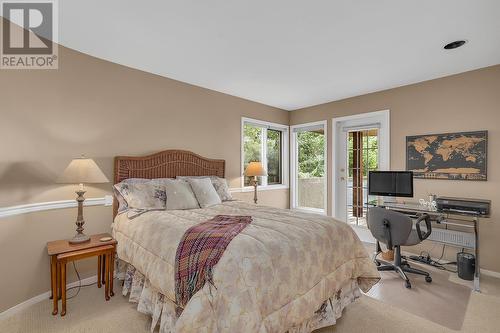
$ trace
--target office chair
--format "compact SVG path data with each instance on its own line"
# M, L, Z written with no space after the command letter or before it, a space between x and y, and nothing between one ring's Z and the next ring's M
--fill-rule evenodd
M433 280L429 273L422 270L410 267L408 263L401 255L401 246L412 246L420 243L428 237L431 233L432 229L429 216L426 213L419 217L416 223L416 230L413 229L413 220L408 216L401 213L378 207L369 208L367 219L369 228L372 234L377 241L377 252L375 256L375 262L379 271L394 271L398 272L405 282L405 288L411 288L411 284L405 272L417 274L425 276L425 281L429 283ZM385 243L390 250L394 249L394 263L386 262L376 258L381 251L379 242ZM425 221L425 230L422 230L420 224Z

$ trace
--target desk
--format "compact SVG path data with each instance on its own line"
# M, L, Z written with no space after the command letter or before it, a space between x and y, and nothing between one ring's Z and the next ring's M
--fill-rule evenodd
M433 229L433 232L428 240L437 242L456 247L473 249L475 254L474 291L480 292L480 273L479 228L479 219L480 215L463 213L454 213L430 209L417 204L408 204L386 203L378 206L388 209L400 212L415 218L427 213L431 218L431 220L439 225L451 226L463 228L469 228L473 230L473 237L472 241L468 241L464 235L468 233L457 231L452 231L437 229ZM439 233L448 233L453 235L448 242L446 237L431 237L435 230ZM462 223L455 223L450 221L458 221ZM461 241L452 241L458 239Z

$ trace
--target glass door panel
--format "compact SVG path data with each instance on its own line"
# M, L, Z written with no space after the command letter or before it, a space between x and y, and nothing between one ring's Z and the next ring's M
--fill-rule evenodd
M369 171L377 170L379 166L378 143L378 129L368 129L370 130L350 131L347 138L348 158L347 206L347 219L349 224L365 227L367 226L366 219L367 210L370 205L374 205L376 198L368 195L368 175Z

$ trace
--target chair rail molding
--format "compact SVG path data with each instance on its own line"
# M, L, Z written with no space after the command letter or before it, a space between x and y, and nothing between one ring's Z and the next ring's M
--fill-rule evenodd
M24 214L41 211L69 208L78 206L76 200L61 200L59 201L55 201L35 203L26 204L6 207L0 207L0 218L4 218L12 216ZM89 198L84 201L84 206L111 206L113 202L113 195L107 195L99 198Z

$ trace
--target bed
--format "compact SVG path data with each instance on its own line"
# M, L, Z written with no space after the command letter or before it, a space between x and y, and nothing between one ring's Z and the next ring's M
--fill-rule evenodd
M128 214L118 214L118 207L115 199L114 210L113 236L118 240L117 255L119 259L121 276L124 280L122 293L138 304L138 310L152 317L151 329L159 328L160 332L308 332L319 328L335 324L343 309L360 296L360 290L367 291L381 278L363 245L348 225L328 217L251 204L240 201L226 201L210 207L197 209L149 211L131 219ZM206 283L203 288L193 295L180 315L176 314L174 272L176 251L185 230L220 214L252 216L252 222L231 241L213 272L213 284ZM225 164L223 160L208 159L188 151L168 150L144 157L115 157L114 184L129 178L174 178L178 176L225 176Z

